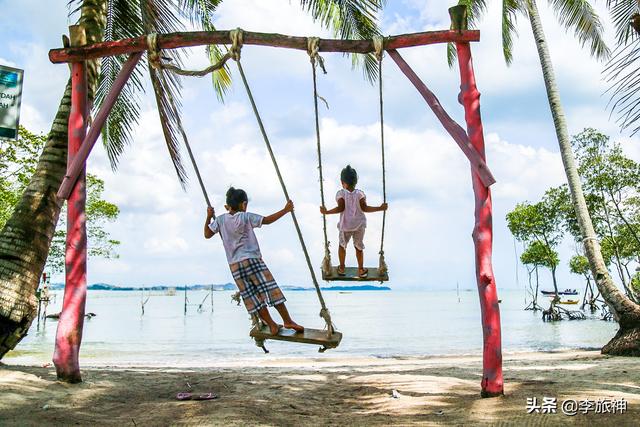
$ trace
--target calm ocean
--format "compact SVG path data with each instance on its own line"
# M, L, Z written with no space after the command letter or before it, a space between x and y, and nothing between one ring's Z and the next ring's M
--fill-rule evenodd
M155 294L150 297L141 316L141 292L89 291L86 312L94 312L97 316L85 322L81 359L84 365L203 366L224 360L265 357L248 337L249 321L245 310L231 302L231 291L213 292L213 313L205 291L189 292L188 297L192 304L184 316L184 295L179 292L174 296ZM345 335L339 348L325 353L322 357L367 356L389 357L398 355L479 354L483 345L477 291L460 291L460 302L455 291L361 291L349 293L325 292L325 298L337 328ZM601 347L615 334L616 324L595 319L542 323L541 314L523 310L525 293L520 290L500 290L503 346L505 352L534 350L539 351ZM53 351L57 321L48 319L46 323L34 321L29 334L3 361L7 363L42 364L49 362ZM323 328L322 320L318 317L319 307L314 292L290 291L286 293L290 310L295 320L308 327ZM318 356L317 347L269 341L270 357ZM56 300L49 306L48 313L59 312L62 296L59 291ZM203 311L198 312L197 305L204 299Z

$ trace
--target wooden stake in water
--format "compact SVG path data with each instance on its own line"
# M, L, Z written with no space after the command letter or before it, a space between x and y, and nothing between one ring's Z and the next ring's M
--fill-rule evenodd
M459 282L456 282L457 294L458 299L458 303L460 303L459 287Z

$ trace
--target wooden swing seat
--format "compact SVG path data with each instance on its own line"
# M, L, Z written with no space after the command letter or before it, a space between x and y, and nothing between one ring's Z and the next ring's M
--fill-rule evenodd
M362 278L358 276L358 267L345 267L345 275L338 275L337 271L337 267L332 267L331 274L327 275L323 270L322 276L324 281L368 281L381 282L388 281L389 279L388 273L380 274L378 268L370 267L366 267L368 270L368 274L366 277Z
M262 324L262 327L255 327L251 330L250 335L253 338L259 340L276 340L308 344L319 345L327 349L337 348L340 343L343 335L339 332L334 332L329 338L327 330L322 330L307 328L306 327L303 333L298 333L291 329L282 328L277 335L272 335L268 326Z

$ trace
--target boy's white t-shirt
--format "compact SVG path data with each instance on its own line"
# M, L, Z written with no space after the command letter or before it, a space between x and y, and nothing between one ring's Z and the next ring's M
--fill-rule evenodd
M210 230L215 233L220 232L229 265L250 258L261 258L261 252L253 228L260 228L264 217L255 213L243 212L237 212L232 215L228 213L218 216L209 225Z
M341 198L344 199L345 205L344 211L340 213L340 219L338 225L339 230L348 232L349 231L355 231L360 229L366 227L366 217L360 206L360 200L366 198L365 194L363 191L356 189L352 192L345 189L340 189L336 195L336 202Z

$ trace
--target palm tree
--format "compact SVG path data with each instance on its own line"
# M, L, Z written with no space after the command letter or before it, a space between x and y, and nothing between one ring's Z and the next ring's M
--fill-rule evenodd
M513 38L517 31L516 20L519 15L528 19L532 30L541 65L550 107L554 123L562 160L582 236L586 255L598 288L620 326L618 333L602 350L603 353L622 355L640 355L640 306L636 305L621 292L613 281L603 259L601 251L587 207L573 153L551 59L536 0L502 0L502 22L503 54L508 65L512 60ZM602 39L603 27L595 11L587 0L548 0L561 24L573 32L583 46L588 45L592 56L598 59L606 59L609 55L609 50ZM474 3L476 11L483 12L486 5L484 0L461 0L461 3Z
M36 313L35 293L43 270L62 204L56 194L66 170L67 144L67 125L70 108L70 85L68 82L34 176L11 217L0 232L0 358L15 346L25 336ZM223 0L72 0L68 3L76 7L75 12L79 12L79 22L86 30L88 43L136 36L153 32L161 33L184 31L185 18L193 26L206 30L214 30L214 13ZM138 101L145 67L148 69L156 95L168 150L180 181L185 182L186 174L181 161L179 147L179 101L180 81L177 76L154 69L142 62L135 71L114 108L105 127L103 140L113 168L117 166L118 157L131 141L131 131L137 123L140 109ZM342 38L370 39L379 32L375 18L384 0L300 0L301 7L326 28L330 28ZM88 74L91 101L98 108L111 85L124 58L114 57L101 62L91 61ZM221 100L232 81L227 69L213 75L213 84ZM375 77L376 59L369 55L363 62L365 75ZM182 59L178 50L163 52L174 64L180 65ZM221 49L211 46L207 51L211 60L215 62L223 55Z

